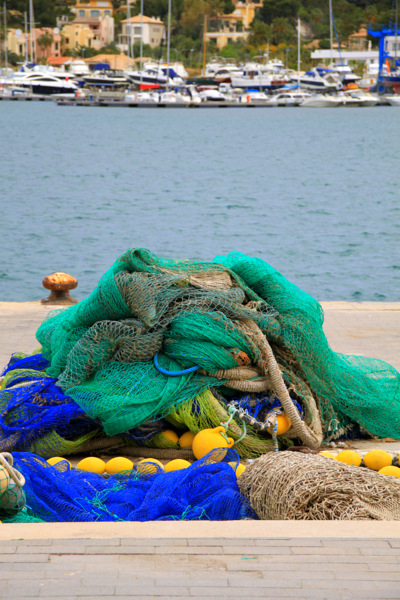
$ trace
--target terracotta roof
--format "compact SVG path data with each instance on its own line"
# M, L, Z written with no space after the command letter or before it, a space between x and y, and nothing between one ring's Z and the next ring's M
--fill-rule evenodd
M132 17L129 19L125 19L120 22L124 23L128 23L126 22L132 23L136 23L140 24L142 19L143 19L143 23L146 23L151 24L149 23L158 24L165 24L160 19L156 19L148 17L144 15L142 16L139 15Z
M72 57L68 56L51 56L47 58L47 63L50 65L56 66L64 64L72 60Z
M101 17L76 17L72 22L72 24L99 24L101 21Z
M361 29L357 32L353 34L350 35L349 38L362 37L366 37L367 35L367 30L363 28L364 29Z

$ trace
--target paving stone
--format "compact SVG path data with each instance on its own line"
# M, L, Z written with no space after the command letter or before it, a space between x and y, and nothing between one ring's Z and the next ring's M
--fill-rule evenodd
M341 548L335 547L329 548L330 547L320 547L291 547L292 553L298 555L341 555L346 554L346 556L351 555L361 555L360 549L355 547L344 548L341 552Z
M261 572L255 572L254 574L247 573L233 574L228 576L229 586L236 588L239 587L248 588L262 588L267 586L271 588L297 588L301 587L300 582L300 577L292 577L287 573L280 572L281 576L273 575L272 573L267 577L263 577Z
M362 555L369 556L380 557L389 556L400 557L400 549L395 549L388 545L388 547L379 547L375 548L371 546L364 547L360 543L360 551Z
M310 538L299 538L277 539L266 539L255 539L255 546L272 546L305 547L322 547L322 540Z
M12 554L12 562L14 563L18 562L23 563L47 563L49 560L49 554L38 554L34 552L32 553L20 554L18 553ZM10 554L0 554L0 563L4 562L6 563L10 563Z
M149 586L143 587L133 587L126 584L117 584L115 590L115 594L118 599L120 595L128 595L126 596L145 598L149 596L161 597L167 596L188 598L190 594L189 587L166 587L162 588Z
M3 554L12 554L16 552L17 550L17 543L15 542L1 541L0 544L0 553Z
M228 586L228 578L226 573L211 573L208 571L194 573L190 572L183 573L178 571L172 574L159 576L155 576L155 587L171 587L175 586L179 587L198 586L215 587L222 588Z
M37 581L8 581L7 590L8 596L13 594L15 599L19 598L23 596L28 597L37 597L39 594L41 582Z
M135 555L133 554L142 555L152 555L156 553L156 548L150 545L145 547L146 546L119 546L112 549L105 547L100 547L95 545L93 546L87 546L85 554L88 555L92 554L99 555L105 555L112 554L117 555L128 554ZM178 547L174 547L176 552L183 552ZM159 553L163 553L162 546Z
M227 546L223 546L223 554L233 555L237 554L258 556L263 555L272 555L276 556L285 555L291 555L291 548L283 546L276 546L272 547L268 546L259 546L252 548L244 548Z
M288 590L284 589L276 588L265 585L264 587L232 587L228 589L225 595L225 598L241 598L241 600L254 597L271 598L275 598L285 596L288 594ZM203 586L204 587L190 587L190 596L198 596L202 598L207 598L210 596L215 596L215 592L212 588L208 588ZM292 594L292 589L294 592L294 588L290 587L290 593L291 597L297 597ZM301 590L301 595L304 595L304 590ZM300 591L300 584L297 589Z
M254 547L256 544L256 540L252 539L230 538L189 538L188 543L189 546L209 547L218 546L227 546L250 547Z
M184 539L162 538L144 538L140 539L136 538L122 538L120 541L120 547L130 546L128 547L141 546L146 547L150 545L155 547L156 546L160 547L163 546L188 546L188 539Z
M60 598L68 598L72 595L101 597L108 596L113 596L115 593L115 589L113 586L81 587L80 582L75 581L66 583L62 581L56 581L53 580L49 581L45 581L41 587L38 597L57 596Z
M345 539L336 540L328 539L323 539L321 544L325 547L336 548L349 548L353 547L360 548L365 548L390 549L390 545L388 540L349 540Z
M190 547L182 548L174 546L166 546L164 547L156 547L154 552L156 555L163 554L175 554L179 555L184 554L207 555L218 555L223 553L222 547L213 547L211 552L209 547Z

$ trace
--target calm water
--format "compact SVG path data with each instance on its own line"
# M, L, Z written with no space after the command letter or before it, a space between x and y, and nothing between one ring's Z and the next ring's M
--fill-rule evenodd
M330 299L391 301L399 299L399 180L400 110L392 107L320 109L139 110L119 108L68 108L46 103L0 103L0 190L1 204L0 255L0 301L39 299L47 295L40 282L44 276L58 270L69 272L80 280L75 296L81 298L88 294L111 263L129 247L142 246L167 257L211 259L214 255L236 250L265 259L288 278L320 300Z

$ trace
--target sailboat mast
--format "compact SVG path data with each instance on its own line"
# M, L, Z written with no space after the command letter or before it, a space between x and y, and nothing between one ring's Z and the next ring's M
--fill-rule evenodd
M169 76L170 60L170 48L171 26L171 4L172 0L169 0L168 5L168 24L167 45L167 90L169 87L169 80L170 74Z
M142 71L143 67L143 0L141 0L140 17L140 32L141 30L140 37L140 84L142 84L142 79L143 75Z
M33 20L33 0L30 0L29 5L30 26L30 61L34 63L33 50L33 37L34 33Z
M128 50L127 54L128 58L128 69L129 67L130 60L131 54L131 47L132 35L131 37L132 23L130 22L131 16L131 11L130 0L128 0L127 9L127 18L128 24L127 22L128 32Z
M332 0L329 0L329 10L330 30L330 45L331 63L330 65L332 68L333 64L333 28L332 9Z
M4 3L4 46L5 60L5 64L6 70L8 67L8 53L7 34L7 26L6 7L6 3Z
M297 72L298 78L298 88L300 88L300 68L301 58L300 60L301 52L301 22L299 17L298 19L298 74Z
M28 33L27 16L27 12L24 13L24 18L25 24L24 22L25 36L25 62L28 63Z

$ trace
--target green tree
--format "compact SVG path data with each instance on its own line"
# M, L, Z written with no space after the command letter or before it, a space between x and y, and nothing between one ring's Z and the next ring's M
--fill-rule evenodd
M276 19L281 18L297 17L300 4L298 0L263 0L263 4L257 13L257 18L263 22L269 24Z

